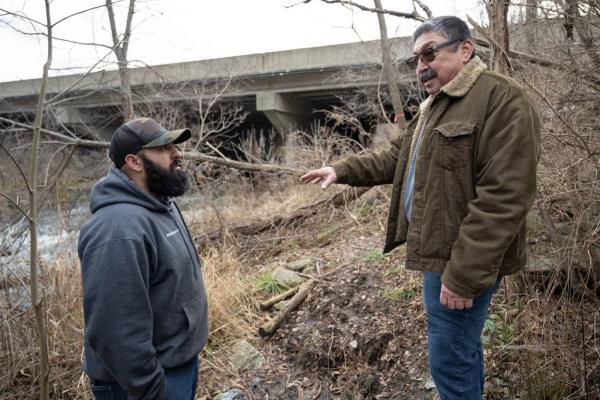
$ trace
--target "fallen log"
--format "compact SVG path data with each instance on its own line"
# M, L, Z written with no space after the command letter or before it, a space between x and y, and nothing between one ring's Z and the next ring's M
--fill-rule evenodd
M246 236L257 234L268 230L275 227L288 225L300 219L308 217L317 213L321 206L330 204L335 207L339 207L355 200L372 188L369 187L360 187L356 188L348 188L330 197L316 201L310 204L302 206L286 215L282 215L261 219L238 225L234 225L227 227L215 230L197 238L201 243L205 243L218 240L222 237L225 232Z
M301 286L296 294L292 298L283 310L282 310L274 317L269 321L262 325L258 328L258 332L261 337L271 336L279 327L283 322L289 313L297 308L307 297L314 280L309 280Z
M263 163L248 163L233 160L222 157L217 157L193 151L183 151L183 160L210 162L232 168L236 169L259 172L272 173L281 173L289 175L298 176L302 175L302 171L287 167ZM81 148L94 149L109 149L110 142L83 139L67 135L48 129L41 129L41 133L67 145ZM0 117L0 122L5 122L20 127L33 130L33 126L3 117Z
M274 305L281 301L285 300L294 295L298 292L299 288L298 286L297 286L269 299L259 303L259 306L260 310L265 311L272 307Z

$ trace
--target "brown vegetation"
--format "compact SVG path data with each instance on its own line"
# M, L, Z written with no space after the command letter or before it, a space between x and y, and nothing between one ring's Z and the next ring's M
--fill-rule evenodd
M236 387L250 399L273 398L420 398L431 393L424 383L428 381L423 312L420 302L420 275L404 270L402 248L386 256L380 253L389 199L385 188L372 190L357 200L334 208L317 188L298 186L292 172L324 164L369 142L354 143L337 135L330 129L343 125L356 128L361 139L369 134L356 114L356 103L328 112L329 124L313 135L298 133L287 142L294 147L287 159L278 161L281 167L242 173L223 164L217 168L189 163L196 179L198 193L182 207L195 238L203 238L200 250L209 297L210 341L202 356L199 397L207 398ZM493 303L484 333L487 370L486 392L489 399L589 399L600 398L600 160L598 68L597 22L598 6L590 0L584 8L568 1L566 10L545 1L536 14L527 9L527 22L511 31L510 73L527 88L543 119L543 146L539 174L539 192L536 204L528 218L529 270L506 281ZM75 250L42 260L43 307L48 334L51 397L57 399L90 399L87 380L81 369L83 327L79 269ZM34 312L23 293L28 282L25 277L11 276L0 281L0 399L25 399L37 397L41 366L32 321ZM313 258L329 276L314 281L302 306L286 315L279 330L266 340L258 338L256 329L270 317L259 310L259 302L272 296L260 289L256 283L268 268L304 257ZM78 197L87 195L91 183L107 167L105 157L78 154L57 185L54 205L66 213ZM242 337L253 343L267 358L266 366L254 371L236 371L230 361L232 344ZM25 190L16 188L14 175L1 171L0 190L20 197ZM271 152L255 142L240 152L252 159ZM196 149L221 133L219 124L196 141ZM371 102L372 120L385 121L384 105ZM174 125L183 118L176 111L156 110L154 116L166 116ZM60 164L46 146L45 165ZM3 134L18 126L2 124ZM28 143L13 139L11 149ZM89 156L100 166L90 170ZM565 42L562 21L569 36Z

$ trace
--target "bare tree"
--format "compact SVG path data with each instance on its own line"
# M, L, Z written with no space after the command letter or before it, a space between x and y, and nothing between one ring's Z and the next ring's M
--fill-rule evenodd
M386 76L390 95L395 116L395 120L398 124L399 128L404 129L406 126L406 120L404 116L404 108L399 89L397 84L398 80L396 70L394 67L391 56L391 48L388 38L384 13L377 13L380 31L382 54L383 70ZM376 9L383 10L381 0L374 0Z
M508 56L509 46L509 38L508 21L507 19L510 0L489 0L485 3L490 23L489 33L491 54L490 65L492 70L506 74L510 74L511 69L509 65L510 61Z
M203 83L193 88L197 103L199 119L199 124L196 142L193 149L197 151L210 140L218 140L221 135L240 125L246 119L248 112L243 111L243 107L239 104L233 103L227 103L223 101L223 96L230 88L234 80L232 76L227 79L209 86Z
M127 56L129 43L131 33L131 28L133 17L135 10L135 0L130 0L129 3L125 28L121 40L118 34L112 0L106 0L106 6L108 13L112 38L114 47L114 53L117 59L117 63L119 72L122 101L122 113L125 120L133 119L134 113L133 104Z
M30 249L29 253L30 275L30 294L32 307L34 315L34 323L39 345L39 353L40 369L39 373L40 399L45 400L49 399L49 372L48 347L43 298L39 289L38 236L38 185L37 181L38 173L38 161L42 124L45 106L45 97L48 74L52 60L52 33L53 25L51 21L50 0L45 0L47 52L47 58L44 64L38 97L34 124L28 175L26 176L23 170L7 150L7 152L20 174L27 189L29 202L27 211L8 195L0 192L0 195L9 201L29 221ZM0 141L1 148L6 151L6 149Z

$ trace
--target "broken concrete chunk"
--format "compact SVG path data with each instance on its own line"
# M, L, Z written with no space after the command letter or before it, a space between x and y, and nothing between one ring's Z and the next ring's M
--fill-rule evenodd
M306 268L310 266L314 263L314 260L310 258L306 258L304 259L300 259L286 264L284 268L297 272L301 272Z
M279 267L272 272L272 278L279 284L288 287L294 287L304 282L304 278L303 278L295 272L285 268Z
M236 342L233 346L232 351L231 362L238 371L251 370L255 370L260 368L264 365L265 357L255 348L245 340L242 339Z

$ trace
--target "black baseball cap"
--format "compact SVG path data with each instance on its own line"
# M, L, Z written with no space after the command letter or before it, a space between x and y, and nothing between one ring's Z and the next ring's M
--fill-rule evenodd
M187 141L191 136L191 131L187 128L169 131L164 128L151 118L138 118L126 122L116 129L112 136L109 153L111 159L117 168L121 168L125 163L125 159L128 154L135 154L143 148L147 148L156 147L172 143L177 144Z

